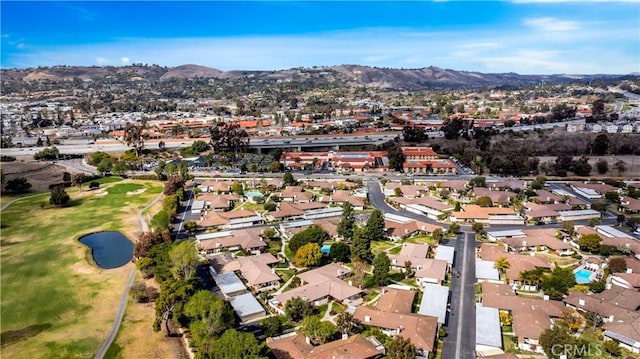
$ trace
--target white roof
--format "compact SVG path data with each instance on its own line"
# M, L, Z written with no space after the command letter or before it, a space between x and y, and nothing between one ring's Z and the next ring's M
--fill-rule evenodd
M476 258L475 266L476 276L477 279L499 280L499 273L495 266L495 262L491 261L481 260L483 259Z
M194 209L198 210L199 209L203 209L205 204L205 202L204 201L194 200L192 203L191 208Z
M266 313L262 306L251 293L247 293L241 295L235 296L230 298L229 301L234 310L238 315L241 318L261 313Z
M524 218L522 216L518 215L490 215L487 217L491 220L492 219L497 219L495 220L502 219L522 220L524 220Z
M303 221L288 222L284 222L279 225L281 229L304 227L309 226L313 224L313 220L301 220Z
M476 345L481 345L490 346L498 348L502 348L502 338L499 315L499 309L487 307L483 307L481 303L478 303L476 307Z
M418 314L429 316L437 317L440 324L444 324L446 320L446 312L449 294L449 288L447 287L435 284L424 284L423 294Z
M570 192L560 189L552 189L552 193L556 194L560 196L563 196L576 197L575 195Z
M573 216L588 215L592 215L599 214L601 213L595 210L588 209L586 210L574 210L560 211L557 213L561 216Z
M237 275L233 272L227 272L212 277L217 285L224 294L232 293L244 290L246 289L245 285L242 282Z
M453 264L454 259L455 249L454 247L442 245L438 245L436 249L435 255L434 258L442 260L447 261L448 264Z
M201 234L195 236L197 241L226 237L234 235L229 231L219 231L221 232L217 232Z
M526 236L524 232L522 230L518 229L516 230L492 231L487 232L488 237L499 238L519 237Z
M597 231L608 237L629 238L634 238L626 233L607 225L599 225L595 226L596 231Z
M425 206L417 204L409 204L405 207L419 211L423 213L434 215L438 216L442 214L442 212Z
M405 223L411 221L412 219L402 216L394 214L389 213L385 213L384 215L384 219L399 223Z

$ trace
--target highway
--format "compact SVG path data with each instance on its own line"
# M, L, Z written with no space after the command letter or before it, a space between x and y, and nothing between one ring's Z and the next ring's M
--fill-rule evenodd
M268 149L279 148L293 150L300 148L329 147L334 147L348 145L379 145L392 140L400 136L401 132L387 132L364 135L308 136L266 137L249 137L249 148ZM84 154L98 151L111 152L124 152L130 148L125 144L114 140L105 141L99 140L95 143L91 143L86 139L69 139L56 146L61 154ZM3 155L14 156L30 156L48 147L7 148L2 149ZM205 139L193 139L173 140L164 140L165 148L183 148L189 146L196 140L209 141ZM159 140L149 140L144 142L146 148L158 149Z

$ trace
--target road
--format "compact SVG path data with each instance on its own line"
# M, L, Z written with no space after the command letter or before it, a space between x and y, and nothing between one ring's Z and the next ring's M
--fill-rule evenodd
M447 324L447 336L444 341L443 358L475 358L475 307L474 298L475 268L475 236L473 232L466 232L458 235L455 245L455 271L461 273L459 277L453 276L451 288L451 306L453 315L449 317ZM379 182L375 181L367 181L369 203L374 207L385 213L395 214L429 223L437 224L439 223L426 217L415 213L396 210L386 203Z
M460 273L459 277L454 274L451 286L451 310L446 327L447 335L444 339L442 358L475 358L475 332L476 324L474 292L475 274L475 234L472 232L464 232L457 236L455 248L455 273Z
M105 340L99 349L95 356L95 359L103 359L116 336L121 324L128 300L128 296L129 290L136 276L136 268L133 264L119 304L115 320ZM137 212L137 216L143 232L149 231L148 224L142 214L162 198L162 193L160 193L152 202Z

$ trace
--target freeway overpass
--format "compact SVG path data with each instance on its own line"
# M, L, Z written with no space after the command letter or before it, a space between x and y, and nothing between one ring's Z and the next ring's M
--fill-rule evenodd
M343 134L310 136L264 137L250 137L249 147L260 150L279 148L293 150L315 149L322 148L331 148L337 150L342 146L357 145L380 145L401 136L401 132L386 132L363 135L347 135ZM123 143L113 140L99 140L95 143L91 143L86 139L61 140L61 144L56 146L61 154L84 154L98 151L111 152L123 152L130 148ZM28 147L26 148L8 148L2 149L2 154L15 157L30 156L47 147ZM209 141L206 139L164 139L165 148L181 148L189 146L196 140ZM157 149L160 140L146 140L145 147L149 149Z

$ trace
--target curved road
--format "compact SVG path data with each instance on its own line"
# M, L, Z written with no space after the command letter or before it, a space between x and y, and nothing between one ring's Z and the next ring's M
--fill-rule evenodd
M131 270L121 298L115 320L105 340L94 357L97 359L103 359L110 346L115 338L121 324L128 300L128 296L129 290L136 276L136 268L135 264ZM143 212L145 211L159 201L163 194L161 192L152 202L137 212L137 216L140 222L143 231L148 231L148 224L143 217Z

